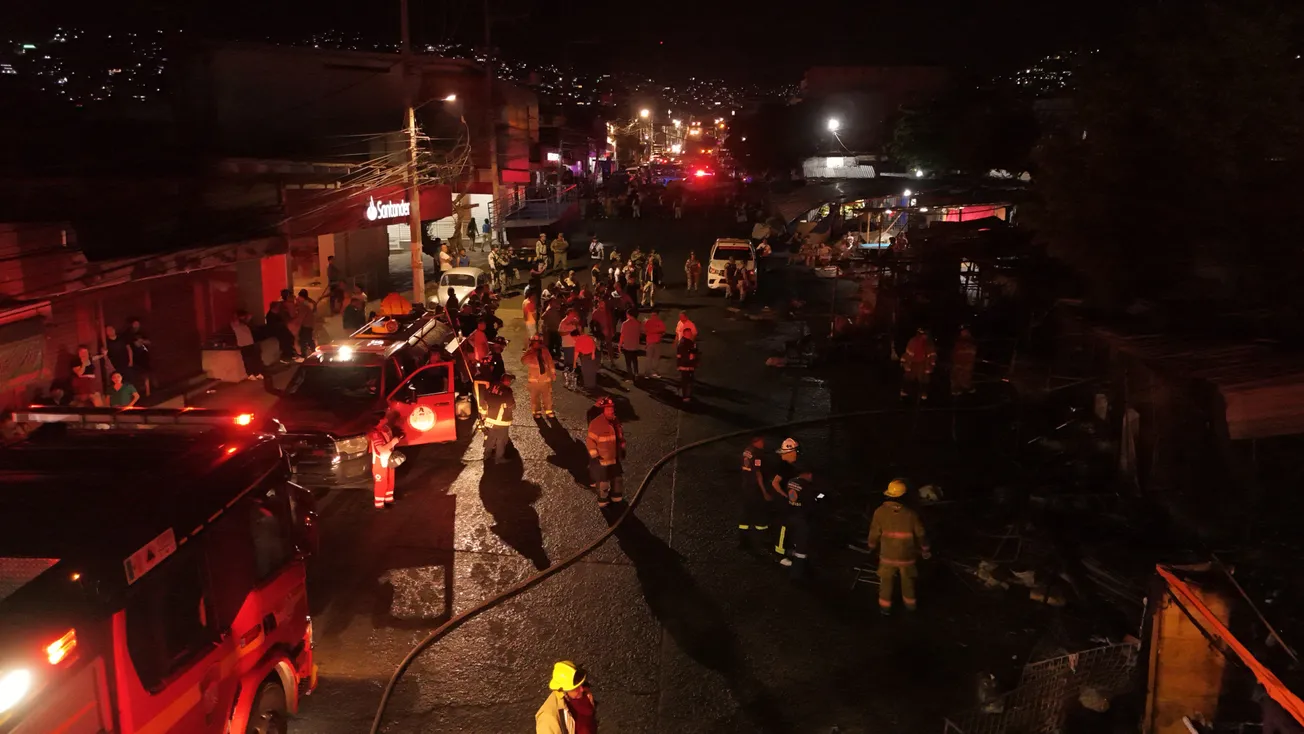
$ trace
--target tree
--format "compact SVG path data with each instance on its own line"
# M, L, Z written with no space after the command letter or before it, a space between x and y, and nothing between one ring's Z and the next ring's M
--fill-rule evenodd
M887 147L889 155L900 164L929 171L959 171L981 176L996 168L1020 173L1028 169L1031 151L1038 134L1031 101L1004 87L966 83L954 86L926 103L902 111L893 128L892 138Z
M1097 299L1116 306L1138 297L1185 300L1216 295L1291 312L1298 311L1304 267L1291 214L1304 193L1300 164L1304 162L1304 79L1291 34L1299 28L1296 10L1281 2L1227 2L1176 5L1178 12L1142 14L1130 38L1115 52L1093 55L1079 71L1074 101L1076 123L1044 138L1036 153L1037 224L1052 253L1072 265L1085 277Z
M726 146L741 165L749 171L759 174L767 173L782 174L801 164L802 160L815 152L818 136L813 117L814 111L810 105L790 105L779 103L771 103L761 107L758 111L740 118L732 125Z

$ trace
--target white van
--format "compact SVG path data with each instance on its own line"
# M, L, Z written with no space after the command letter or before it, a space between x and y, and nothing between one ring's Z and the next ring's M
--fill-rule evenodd
M725 277L726 267L731 259L735 260L739 265L744 265L756 276L757 263L755 248L748 239L717 239L712 248L707 264L707 287L712 290L723 290L726 286Z

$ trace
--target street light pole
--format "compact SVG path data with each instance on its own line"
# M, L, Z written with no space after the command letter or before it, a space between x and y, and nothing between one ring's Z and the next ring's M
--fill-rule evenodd
M496 123L497 109L494 104L493 95L494 78L493 65L494 57L491 42L491 18L489 0L483 0L484 24L484 40L486 57L485 64L485 98L489 158L490 156L491 190L490 211L485 214L493 220L499 219L499 170ZM504 221L492 221L491 226L491 237L496 236L501 240Z
M410 249L413 286L413 304L425 304L425 293L424 265L422 249L422 222L420 210L420 189L417 164L418 156L416 120L412 96L412 73L408 4L408 0L400 0L401 22L401 56L403 67L403 84L407 134L408 138L406 176L407 196L409 208Z

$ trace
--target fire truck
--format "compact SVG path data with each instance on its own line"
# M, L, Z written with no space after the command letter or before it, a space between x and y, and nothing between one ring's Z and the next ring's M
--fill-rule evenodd
M274 433L265 431L252 415L207 410L31 408L14 414L26 436L0 450L0 734L82 734L286 732L290 717L316 682L304 562L316 525L309 492L289 482L289 466Z
M433 313L418 311L405 316L377 318L348 337L321 346L300 365L271 414L286 427L282 442L290 456L296 482L307 487L371 487L371 458L367 433L390 408L398 413L403 433L402 447L457 440L455 369L454 358L463 338Z

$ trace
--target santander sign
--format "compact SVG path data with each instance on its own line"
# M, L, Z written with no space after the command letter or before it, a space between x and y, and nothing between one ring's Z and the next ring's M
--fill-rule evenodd
M366 210L366 217L368 221L375 221L407 217L410 213L410 203L406 201L387 202L383 201L378 204L372 197Z

